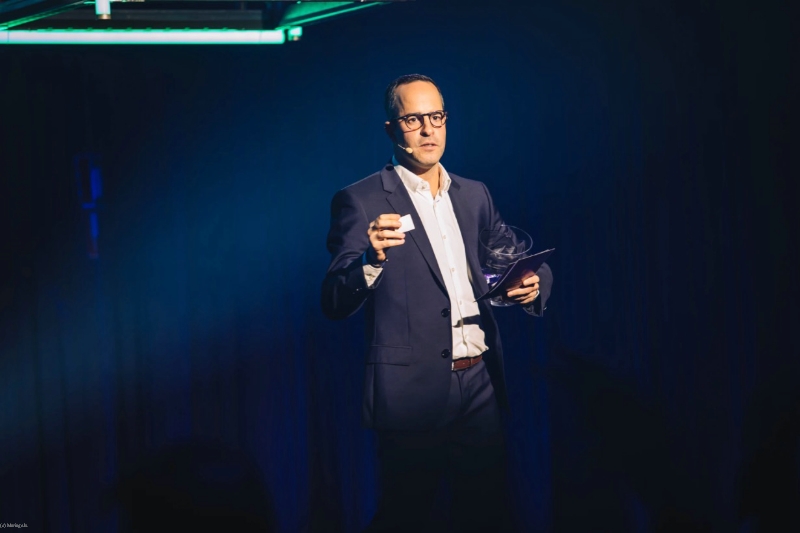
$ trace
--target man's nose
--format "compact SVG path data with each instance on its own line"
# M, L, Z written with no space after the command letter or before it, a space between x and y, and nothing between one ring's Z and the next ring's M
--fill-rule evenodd
M434 129L430 120L430 116L423 116L423 124L421 130L421 134L427 136L431 135L433 133Z

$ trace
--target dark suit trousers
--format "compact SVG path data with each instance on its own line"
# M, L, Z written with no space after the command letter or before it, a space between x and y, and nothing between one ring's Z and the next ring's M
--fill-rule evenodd
M450 495L449 521L453 532L485 532L500 533L510 531L509 521L504 443L499 407L484 361L468 369L452 372L448 405L436 429L423 432L393 431L378 431L378 450L381 493L377 512L366 531L370 533L385 532L421 532L429 530L432 516L443 513L433 505L448 500L439 493L443 479L450 488L443 493Z

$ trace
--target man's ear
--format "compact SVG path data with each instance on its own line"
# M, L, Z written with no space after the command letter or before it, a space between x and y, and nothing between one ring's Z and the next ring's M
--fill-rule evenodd
M391 122L387 121L384 124L384 129L388 137L389 137L393 144L395 144L398 142L396 138L394 129Z

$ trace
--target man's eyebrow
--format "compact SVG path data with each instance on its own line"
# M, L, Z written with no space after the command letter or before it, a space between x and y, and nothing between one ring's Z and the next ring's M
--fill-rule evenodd
M421 111L407 113L397 118L400 118L405 117L413 115L424 115L436 113L444 112L443 108L427 112L421 112Z

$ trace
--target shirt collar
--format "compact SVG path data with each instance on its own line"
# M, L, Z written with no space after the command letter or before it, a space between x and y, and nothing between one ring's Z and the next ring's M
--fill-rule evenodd
M417 192L422 190L429 191L429 184L424 180L405 167L399 164L395 156L392 156L392 163L400 178L406 187L411 192ZM452 181L444 167L439 162L440 174L440 186L439 193L443 195L448 192Z

